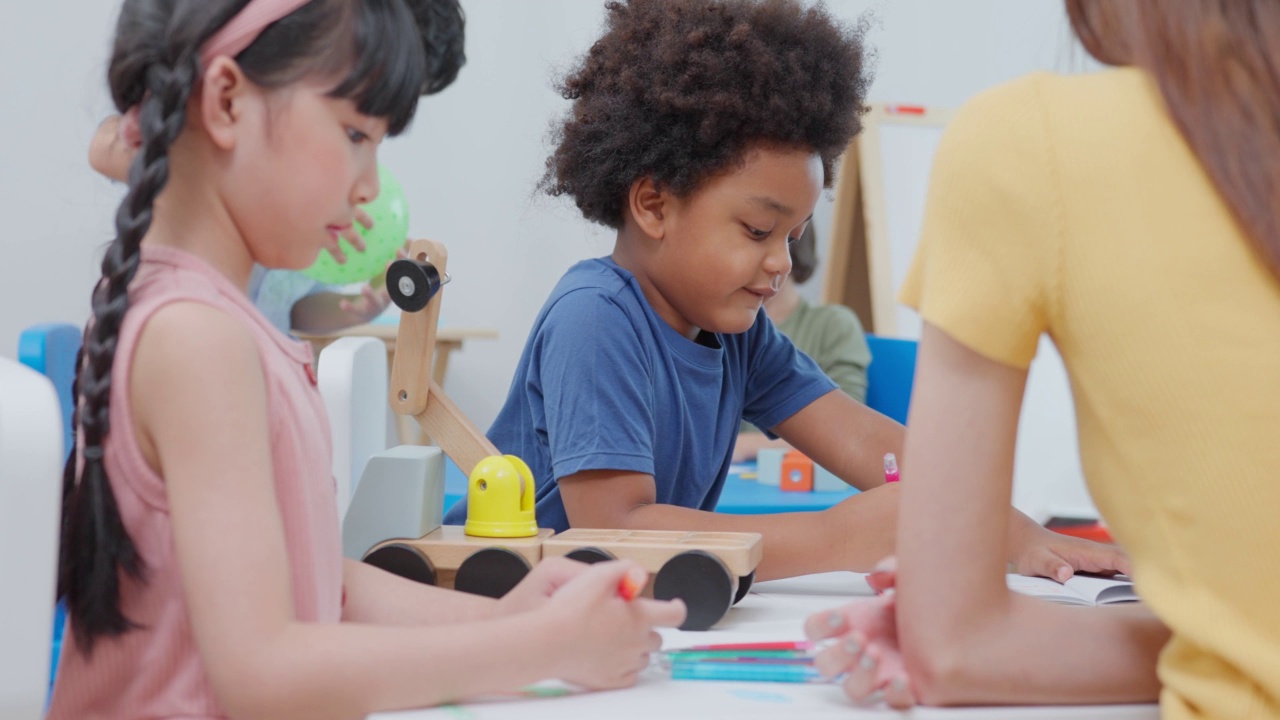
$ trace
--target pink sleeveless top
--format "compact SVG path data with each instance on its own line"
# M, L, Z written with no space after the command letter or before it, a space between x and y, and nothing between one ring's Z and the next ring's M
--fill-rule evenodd
M52 720L100 718L222 718L193 639L176 560L164 479L151 469L142 456L131 420L129 378L137 339L150 317L165 304L179 301L198 302L221 310L242 322L256 340L265 377L275 489L284 525L296 617L305 622L339 623L342 603L342 552L331 459L330 430L317 386L309 346L280 333L255 309L241 290L197 257L168 247L143 247L141 266L130 288L131 303L120 332L111 384L110 431L104 450L105 463L124 524L146 563L149 579L144 585L123 578L122 607L124 615L143 627L116 639L98 639L88 660L77 649L71 629L67 627L49 716Z

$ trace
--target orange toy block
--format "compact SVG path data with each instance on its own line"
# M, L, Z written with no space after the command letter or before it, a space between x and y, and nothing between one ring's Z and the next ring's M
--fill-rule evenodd
M814 487L814 466L813 461L799 451L791 451L785 455L781 466L780 489L784 491L797 492L812 492Z

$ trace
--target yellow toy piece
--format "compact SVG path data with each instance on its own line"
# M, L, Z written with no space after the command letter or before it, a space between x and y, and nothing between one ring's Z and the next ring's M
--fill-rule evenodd
M476 464L470 475L468 486L466 534L471 536L497 538L510 538L531 537L538 534L534 510L534 483L530 467L515 455L488 456Z

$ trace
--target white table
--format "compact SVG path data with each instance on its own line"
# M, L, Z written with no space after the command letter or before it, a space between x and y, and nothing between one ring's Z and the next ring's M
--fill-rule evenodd
M487 698L463 705L372 715L370 720L522 720L580 718L619 720L634 718L789 718L903 718L943 720L1159 720L1156 705L1058 706L935 709L922 707L902 714L882 707L856 707L848 701L837 686L820 684L744 683L669 680L654 668L643 674L637 686L625 690L566 694L556 697ZM714 643L803 639L802 622L812 612L832 607L856 595L872 595L861 574L843 572L816 575L757 584L714 630L703 632L662 631L665 648ZM562 687L553 684L543 686L553 693Z

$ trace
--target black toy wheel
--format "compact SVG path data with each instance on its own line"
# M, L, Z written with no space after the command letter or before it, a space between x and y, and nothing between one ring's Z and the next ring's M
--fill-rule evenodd
M457 571L454 584L456 590L493 598L500 598L517 585L528 573L531 566L522 556L506 548L492 547L479 550L462 562Z
M400 543L393 543L375 549L365 555L362 561L391 573L423 584L437 585L436 571L428 558L416 547Z
M440 289L442 283L439 271L429 262L410 259L399 259L390 264L386 274L386 288L391 299L402 311L415 312L422 310Z
M733 577L724 565L716 556L702 550L690 550L669 559L658 572L654 581L654 598L659 600L682 599L687 607L687 617L679 629L700 631L709 629L721 619L732 605L734 596Z
M594 547L578 548L566 554L565 557L585 563L592 564L617 559L614 555L605 550Z
M738 577L738 586L733 601L734 606L740 602L748 593L754 581L754 570L745 576Z

